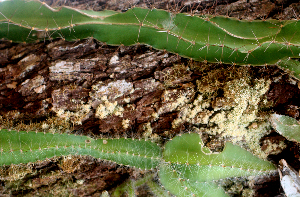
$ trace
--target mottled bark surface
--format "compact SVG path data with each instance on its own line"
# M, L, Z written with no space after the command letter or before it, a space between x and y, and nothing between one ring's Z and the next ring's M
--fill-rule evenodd
M213 150L221 150L225 139L241 145L250 151L277 164L280 159L284 159L297 170L300 168L298 146L273 131L268 124L268 114L275 112L299 119L299 99L300 91L297 84L288 74L275 66L257 67L206 64L192 61L164 51L159 51L143 45L127 46L109 46L92 39L87 39L74 42L66 42L62 40L54 40L31 44L17 44L4 41L0 41L0 124L2 128L56 132L66 132L94 136L114 137L118 136L151 138L162 143L180 133L192 131L201 133L206 145ZM140 178L146 173L88 157L59 157L31 164L0 167L0 196L99 196L103 190L111 191L126 180ZM53 6L66 5L82 9L104 10L102 9L125 10L133 6L153 7L175 11L193 12L197 14L210 14L223 15L251 20L272 18L281 19L290 19L299 17L300 4L282 0L274 1L209 1L198 3L191 1L176 1L144 2L132 0L128 1L91 1L45 1ZM255 189L255 196L278 196L282 191L279 184L279 178L276 174L260 179L227 182L228 191L240 197L246 189ZM136 191L138 196L148 196L152 193L144 187ZM238 133L230 132L230 126L244 127ZM230 119L228 115L237 113L241 115ZM243 106L244 99L237 99L244 95L248 103ZM252 134L259 130L260 134ZM255 141L253 146L249 141ZM244 123L241 119L247 119Z

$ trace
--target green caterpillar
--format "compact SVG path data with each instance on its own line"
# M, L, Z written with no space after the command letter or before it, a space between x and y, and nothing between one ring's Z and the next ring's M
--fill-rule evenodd
M10 131L3 129L0 132L0 165L6 165L33 162L56 156L77 155L89 155L94 157L145 170L157 168L159 171L159 177L162 185L173 194L180 196L229 196L213 181L230 177L249 176L259 175L271 173L276 169L274 165L266 161L261 160L238 146L227 143L223 152L218 154L210 152L207 148L203 147L203 143L199 135L195 133L185 134L176 137L165 145L164 151L156 144L150 141L120 138L121 139L95 139L85 136L81 136L70 134L56 134L35 132L15 131Z
M292 60L300 57L300 34L298 33L300 29L300 24L298 20L282 21L275 20L255 21L243 21L231 18L224 17L202 16L191 16L187 14L173 14L163 10L135 8L131 9L124 13L109 11L96 12L92 11L80 10L64 7L56 10L38 1L30 1L12 0L8 1L0 2L0 38L14 42L37 42L41 40L60 38L70 41L92 37L102 42L112 45L131 45L140 43L149 45L156 49L165 50L198 61L239 65L269 65L276 64L293 72L295 78L300 78L300 62Z

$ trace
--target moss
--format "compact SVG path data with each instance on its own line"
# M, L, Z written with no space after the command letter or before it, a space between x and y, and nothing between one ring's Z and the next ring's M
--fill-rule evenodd
M3 116L0 116L0 122L1 128L6 128L14 130L25 131L49 132L53 133L57 132L61 133L68 132L71 130L72 124L68 121L59 117L47 117L46 120L41 121L37 122L24 123L24 122L19 120L25 119L25 115L20 113L16 111L15 110L13 114L9 113Z
M18 165L12 165L4 167L0 167L0 176L1 180L5 180L10 182L20 180L24 178L27 174L34 174L35 172L33 169L33 168L32 164L22 164Z
M183 64L175 64L173 67L162 72L163 76L162 76L164 83L164 84L167 88L171 87L175 87L179 86L180 82L185 80L190 77L188 73L189 69L189 67Z

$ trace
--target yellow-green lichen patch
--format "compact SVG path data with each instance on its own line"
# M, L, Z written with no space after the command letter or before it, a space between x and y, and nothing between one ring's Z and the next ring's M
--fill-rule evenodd
M122 121L122 125L124 129L125 129L129 128L130 124L129 125L130 121L129 119L123 119Z
M230 81L225 85L224 89L224 97L232 108L228 110L222 110L222 106L215 116L210 119L210 125L217 125L212 128L206 131L212 134L220 134L224 137L230 137L233 142L246 141L247 146L253 151L260 154L262 153L260 149L258 149L259 145L259 141L268 131L269 123L268 125L266 117L258 117L259 110L258 107L259 102L263 100L262 96L266 93L269 88L270 81L262 79L254 80L253 86L250 86L244 78L241 78ZM259 123L254 123L262 120L259 119L266 119ZM257 126L252 126L255 124Z
M71 84L69 85L59 89L53 90L51 95L52 99L52 111L56 113L57 117L61 118L67 122L69 122L73 125L81 125L83 121L89 118L91 114L91 105L87 103L88 91L88 89L82 88L82 87L75 84Z
M143 139L144 137L147 141L149 139L156 142L159 142L161 138L157 133L153 133L153 128L152 130L151 124L152 123L148 122L144 124L143 127L144 132L143 135Z
M237 137L244 134L234 133L241 128L245 128L249 126L251 122L254 122L257 116L258 104L260 102L262 94L265 94L269 86L269 82L262 80L256 80L254 87L251 87L243 78L239 79L228 82L224 88L224 96L231 108L230 110L226 111L222 111L214 116L209 122L219 125L220 129L215 131L217 133L222 133L222 128L227 128L228 131L226 133L229 135ZM228 107L224 106L220 109Z
M183 107L180 110L178 118L173 121L172 126L174 128L175 128L179 125L184 122L187 122L198 125L201 124L208 124L209 118L212 114L214 112L207 109L210 105L210 103L206 101L204 101L202 95L199 95L194 101L193 103L187 104Z
M276 155L282 152L282 150L284 150L287 146L284 142L284 141L275 142L275 143L268 139L266 139L262 141L262 144L267 148L263 150L265 154L266 153L268 155L273 154L271 155Z
M143 126L143 128L145 132L143 133L143 137L148 138L152 135L153 129L151 128L151 124L149 121L147 124L146 122Z
M74 125L81 125L83 121L87 119L90 111L91 110L91 106L89 104L85 104L81 103L81 105L77 105L78 108L74 112L72 111L61 109L57 109L56 114L58 117L63 119L66 121L68 121Z
M101 99L102 103L98 106L96 110L96 114L95 114L97 118L103 119L109 116L110 115L115 115L120 117L124 116L123 115L124 108L123 107L118 105L117 101L111 102L108 100L106 96L103 96Z
M123 106L118 105L118 103L116 99L122 96L130 94L134 89L133 90L133 85L131 82L127 82L124 80L118 80L116 81L110 82L107 84L100 82L92 86L92 90L89 94L90 99L88 101L95 110L95 116L100 119L104 119L112 115L123 117L123 113L124 109ZM129 122L125 120L122 123L124 129L128 128L129 126ZM123 102L128 103L130 102L130 98L126 97Z
M175 111L176 110L178 110L183 106L190 102L194 95L194 91L193 86L187 87L189 88L178 90L179 89L170 90L166 90L163 92L162 99L162 105L159 109L157 113L152 114L153 117L156 117L162 114Z
M212 136L216 136L221 139L225 139L244 146L249 149L254 153L264 158L267 156L261 150L259 142L260 139L269 132L269 128L268 117L259 112L259 103L265 101L264 94L269 90L270 80L264 79L251 79L245 68L241 68L221 69L213 70L209 71L207 75L202 77L197 80L197 91L195 94L197 95L192 102L182 102L177 109L179 113L177 118L173 120L172 125L173 128L177 128L184 123L189 123L198 127L204 132ZM223 75L220 75L222 70Z

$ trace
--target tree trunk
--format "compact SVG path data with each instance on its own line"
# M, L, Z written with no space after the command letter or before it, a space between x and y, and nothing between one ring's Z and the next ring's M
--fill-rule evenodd
M0 127L19 130L49 132L64 132L89 136L149 138L162 143L180 133L191 131L201 133L206 145L214 151L221 151L226 139L241 145L253 153L265 158L272 158L276 164L283 157L295 168L299 167L299 154L294 155L292 151L299 151L295 143L286 143L284 138L267 127L268 115L273 111L299 118L299 90L296 84L286 73L275 66L255 67L208 64L191 61L178 55L156 50L144 45L126 46L108 46L93 39L88 39L69 42L61 40L48 40L33 44L18 44L5 41L0 41ZM126 180L139 178L148 173L85 156L69 156L52 158L32 164L5 166L0 168L0 195L8 196L13 195L43 196L51 194L57 196L98 196L105 190L111 191ZM127 1L83 1L69 1L66 5L84 9L100 10L105 9L124 10L132 6L147 6L176 11L192 12L199 14L225 15L242 19L264 19L268 18L289 19L299 16L300 3L288 3L284 1L204 1L200 3L172 1L151 2ZM258 180L252 185L244 179L240 186L231 194L242 195L249 188L255 191L254 196L274 196L279 194L279 184L278 174ZM241 136L238 131L228 133L227 123L235 121L226 116L245 106L237 121L241 121L253 111L255 117L245 123L235 123L246 132L260 131L259 135L249 134ZM245 96L249 99L258 99L259 102L248 103L242 106L241 94L245 89L251 92ZM138 190L138 196L149 196L147 188L143 187ZM62 1L45 1L54 6L63 5ZM259 93L253 89L259 84L263 84ZM222 113L225 120L216 120ZM255 137L254 147L250 147Z

